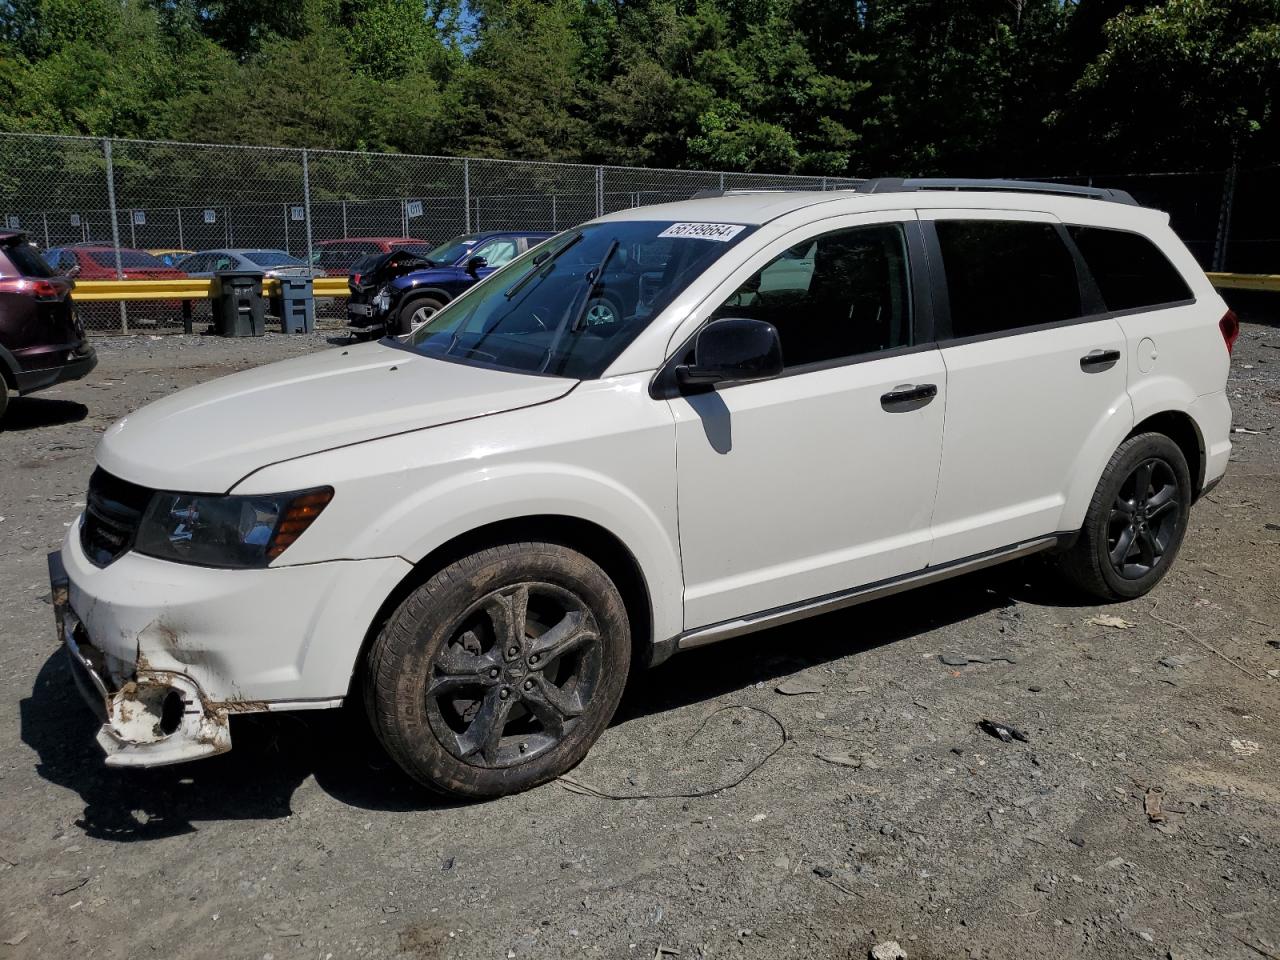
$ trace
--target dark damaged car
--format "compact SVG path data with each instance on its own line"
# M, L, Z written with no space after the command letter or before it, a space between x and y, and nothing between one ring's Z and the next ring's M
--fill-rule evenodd
M354 336L362 338L406 334L420 326L446 304L492 272L551 236L549 232L527 231L492 231L459 236L435 248L424 256L415 251L399 249L365 258L354 265L349 279L348 326Z
M85 338L83 327L72 305L70 294L73 284L68 278L57 276L23 232L0 232L0 373L5 381L0 396L0 419L4 416L11 394L26 395L62 382L82 378L96 365L96 354Z

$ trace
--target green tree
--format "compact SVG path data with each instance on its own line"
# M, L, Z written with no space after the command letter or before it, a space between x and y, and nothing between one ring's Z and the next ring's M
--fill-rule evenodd
M1067 107L1053 114L1053 122L1073 132L1090 147L1085 160L1120 169L1219 168L1246 154L1256 160L1275 159L1274 152L1257 148L1275 144L1274 100L1280 80L1280 0L1170 0L1144 10L1120 12L1104 26L1105 48L1080 76Z

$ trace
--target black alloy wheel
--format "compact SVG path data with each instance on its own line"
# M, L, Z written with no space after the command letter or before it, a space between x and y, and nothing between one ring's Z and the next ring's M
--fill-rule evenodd
M440 742L457 760L492 768L512 766L538 757L560 744L589 706L599 686L602 663L599 628L586 604L570 591L547 582L525 582L490 591L460 617L450 639L435 658L426 694L429 723Z
M1107 541L1109 560L1116 573L1128 580L1138 580L1149 575L1162 561L1181 525L1181 503L1178 481L1171 466L1159 458L1150 458L1140 463L1123 482L1111 509Z

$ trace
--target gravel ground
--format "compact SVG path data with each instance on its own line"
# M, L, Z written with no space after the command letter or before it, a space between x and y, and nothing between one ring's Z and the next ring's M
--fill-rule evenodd
M183 766L133 773L106 770L92 738L94 725L55 646L44 559L80 509L98 432L141 403L232 370L329 346L322 335L242 341L181 337L103 340L99 368L87 379L14 403L0 445L0 957L346 958L361 957L856 958L892 939L913 959L965 957L1251 958L1280 956L1280 681L1266 674L1280 665L1280 328L1248 323L1236 351L1231 389L1239 433L1228 479L1197 506L1178 565L1151 597L1108 608L1086 606L1060 589L1043 561L998 568L903 596L680 656L635 682L618 718L572 778L519 796L479 805L444 804L409 783L371 741L358 711L234 718L231 754ZM975 726L984 717L1015 725L1029 741L1000 742Z

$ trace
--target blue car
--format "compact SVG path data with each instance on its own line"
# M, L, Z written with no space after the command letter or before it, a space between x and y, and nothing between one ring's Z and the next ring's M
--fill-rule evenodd
M459 236L433 249L424 256L407 250L397 249L365 258L351 267L346 324L356 338L406 334L423 323L450 301L490 273L553 235L549 232L529 231L490 231Z

